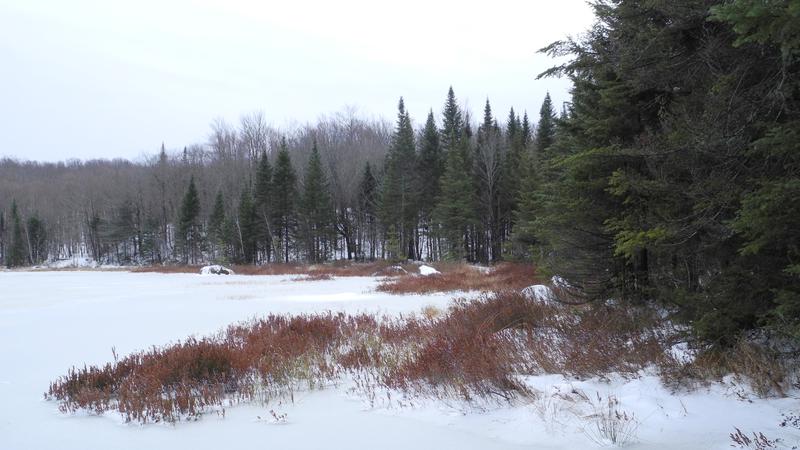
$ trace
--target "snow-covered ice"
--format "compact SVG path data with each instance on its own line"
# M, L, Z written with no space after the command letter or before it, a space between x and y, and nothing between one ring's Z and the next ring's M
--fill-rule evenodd
M528 377L525 382L542 393L536 400L510 405L468 406L456 401L414 400L412 408L378 403L374 408L347 390L348 382L320 391L295 393L295 403L228 407L225 419L210 413L197 422L141 425L123 423L117 415L61 414L56 403L41 398L49 383L73 365L106 363L112 359L112 346L119 355L197 335L209 335L232 323L271 313L292 314L328 311L365 312L393 315L415 312L428 305L445 309L455 294L395 296L374 291L378 278L339 278L308 283L291 281L292 276L250 276L204 277L196 275L112 272L0 272L0 449L218 449L261 448L296 449L570 449L599 447L579 430L587 425L570 401L562 400L573 392L617 397L621 408L640 421L637 432L639 442L628 447L644 449L729 449L735 425L747 433L759 431L771 438L781 437L787 449L800 442L800 431L779 426L782 412L800 411L797 398L761 400L731 382L691 392L670 393L653 375L630 381L612 376L607 380L570 380L558 375ZM269 409L286 416L286 424L274 424Z

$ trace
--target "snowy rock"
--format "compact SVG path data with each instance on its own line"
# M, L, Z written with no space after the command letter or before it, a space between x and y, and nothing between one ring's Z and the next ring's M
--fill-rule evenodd
M554 275L551 280L554 286L560 288L568 288L572 287L565 279L557 275Z
M441 272L430 266L425 265L421 265L419 268L419 273L423 276L427 276L440 274Z
M553 292L550 287L543 285L533 285L527 287L522 290L522 294L534 300L545 303L551 302L555 300L555 296Z
M205 266L201 268L200 275L232 275L236 273L233 270L220 265L211 265L209 266Z

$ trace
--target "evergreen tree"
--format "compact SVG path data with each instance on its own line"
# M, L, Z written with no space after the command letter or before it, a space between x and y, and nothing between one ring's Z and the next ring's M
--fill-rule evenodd
M268 263L271 259L272 255L272 222L271 211L272 181L273 171L267 155L266 151L262 151L256 174L256 180L254 198L255 196L255 208L259 221L259 227L258 240L265 253Z
M462 260L469 255L470 249L468 238L469 227L475 224L474 211L474 185L472 181L471 168L466 158L467 148L463 140L462 145L448 152L445 172L441 181L441 194L434 212L434 218L440 225L446 241L445 255L448 260Z
M519 188L514 195L517 205L514 215L516 226L512 238L512 254L516 257L532 257L535 251L534 245L543 245L543 233L539 232L537 218L541 219L545 217L545 199L549 198L547 193L548 189L559 189L554 181L559 176L555 168L558 164L558 159L551 148L555 142L557 128L549 92L542 103L534 148L528 148L522 143L530 140L529 131L530 127L527 114L525 114L522 124L521 139L521 149L519 180ZM547 216L553 218L561 214L553 210L551 215Z
M540 152L544 151L553 144L555 137L556 117L549 91L545 97L540 110L540 116L536 132L536 149Z
M537 211L541 211L542 193L536 165L536 159L529 149L523 152L520 163L520 175L519 188L515 194L517 207L514 212L515 226L513 230L511 241L511 255L517 258L533 258L534 245L538 243L536 236L536 223Z
M305 242L307 260L314 263L326 260L332 247L333 227L333 212L331 204L331 198L327 178L324 172L316 142L314 141L303 181L303 191L300 203L300 214L303 219L303 238Z
M457 102L452 86L448 90L447 97L443 111L442 121L443 121L442 129L440 134L441 146L446 158L447 153L451 150L458 148L460 146L464 131L465 123L461 110Z
M359 184L358 197L358 202L359 224L360 235L357 246L357 252L360 259L368 258L373 261L376 258L378 230L377 229L378 219L377 215L379 198L378 182L373 173L369 162L367 162ZM370 252L368 257L365 248L366 246Z
M286 143L284 138L278 153L273 177L272 208L273 229L277 233L278 245L281 250L284 262L289 262L292 241L295 237L297 224L296 211L297 183L297 177L291 162Z
M524 148L527 148L531 142L532 132L529 121L527 111L524 114L521 125L521 143Z
M16 201L12 201L11 214L11 235L8 247L8 253L6 259L6 264L8 268L17 267L26 265L28 260L26 252L27 246L23 234L23 228Z
M420 213L426 232L427 251L428 257L432 259L436 259L436 251L435 238L432 234L432 214L436 200L440 194L440 180L444 172L444 161L441 150L439 134L432 111L429 114L422 132L417 165L417 173L420 181L419 186L419 201Z
M536 237L546 241L547 265L579 288L590 299L613 298L632 303L662 301L677 313L675 318L688 321L699 336L719 345L732 345L744 330L765 325L800 337L800 292L796 267L797 245L785 243L799 241L796 201L798 181L797 143L800 105L798 29L788 3L741 0L721 3L709 11L707 2L677 4L666 0L650 2L624 1L597 5L598 26L581 41L558 42L547 49L551 54L574 54L573 61L546 73L564 73L574 82L572 105L551 146L541 145L544 194L541 213L536 217Z
M507 151L502 162L502 170L500 202L501 238L505 241L512 234L518 208L517 199L520 189L521 180L525 170L524 165L525 141L522 124L512 108L509 115L505 138Z
M386 167L381 194L381 216L383 224L387 227L392 227L397 234L397 247L389 247L390 253L395 257L404 257L410 259L416 259L418 255L416 242L417 236L418 214L418 178L416 172L416 160L414 134L410 119L401 96L398 106L398 117L390 148L387 157Z
M193 175L183 199L180 214L178 228L177 242L183 253L183 262L194 264L198 261L198 253L201 236L199 224L198 220L200 211L200 203L198 194Z

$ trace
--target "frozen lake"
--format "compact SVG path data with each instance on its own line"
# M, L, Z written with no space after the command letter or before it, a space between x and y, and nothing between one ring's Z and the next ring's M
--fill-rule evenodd
M152 425L124 424L117 415L61 414L55 402L42 400L49 383L74 365L100 364L112 361L112 346L120 356L154 345L163 345L193 335L202 336L216 332L230 324L271 313L292 314L330 311L363 312L392 315L415 312L430 304L445 309L454 295L396 296L375 292L376 278L341 278L324 281L292 281L293 276L203 276L199 275L77 271L73 272L0 272L0 449L209 449L264 448L291 449L473 449L598 448L580 429L580 425L554 403L538 402L485 409L465 409L456 402L420 401L415 408L370 407L343 386L296 394L294 404L244 405L228 408L225 419L210 413L197 422ZM775 437L779 431L789 444L798 438L797 431L778 428L781 413L798 409L796 398L746 402L728 386L675 395L662 388L655 377L607 382L567 380L554 375L529 378L529 384L547 394L576 388L590 392L613 393L640 421L637 448L731 448L728 436L735 426ZM287 424L271 423L270 409L287 416Z

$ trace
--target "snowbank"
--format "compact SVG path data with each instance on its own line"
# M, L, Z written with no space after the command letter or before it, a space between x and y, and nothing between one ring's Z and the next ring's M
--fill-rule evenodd
M201 268L200 275L231 275L235 274L233 270L220 265L208 265L210 266L205 266Z
M430 266L424 265L419 266L419 271L420 275L425 276L440 274L440 272L434 268Z

